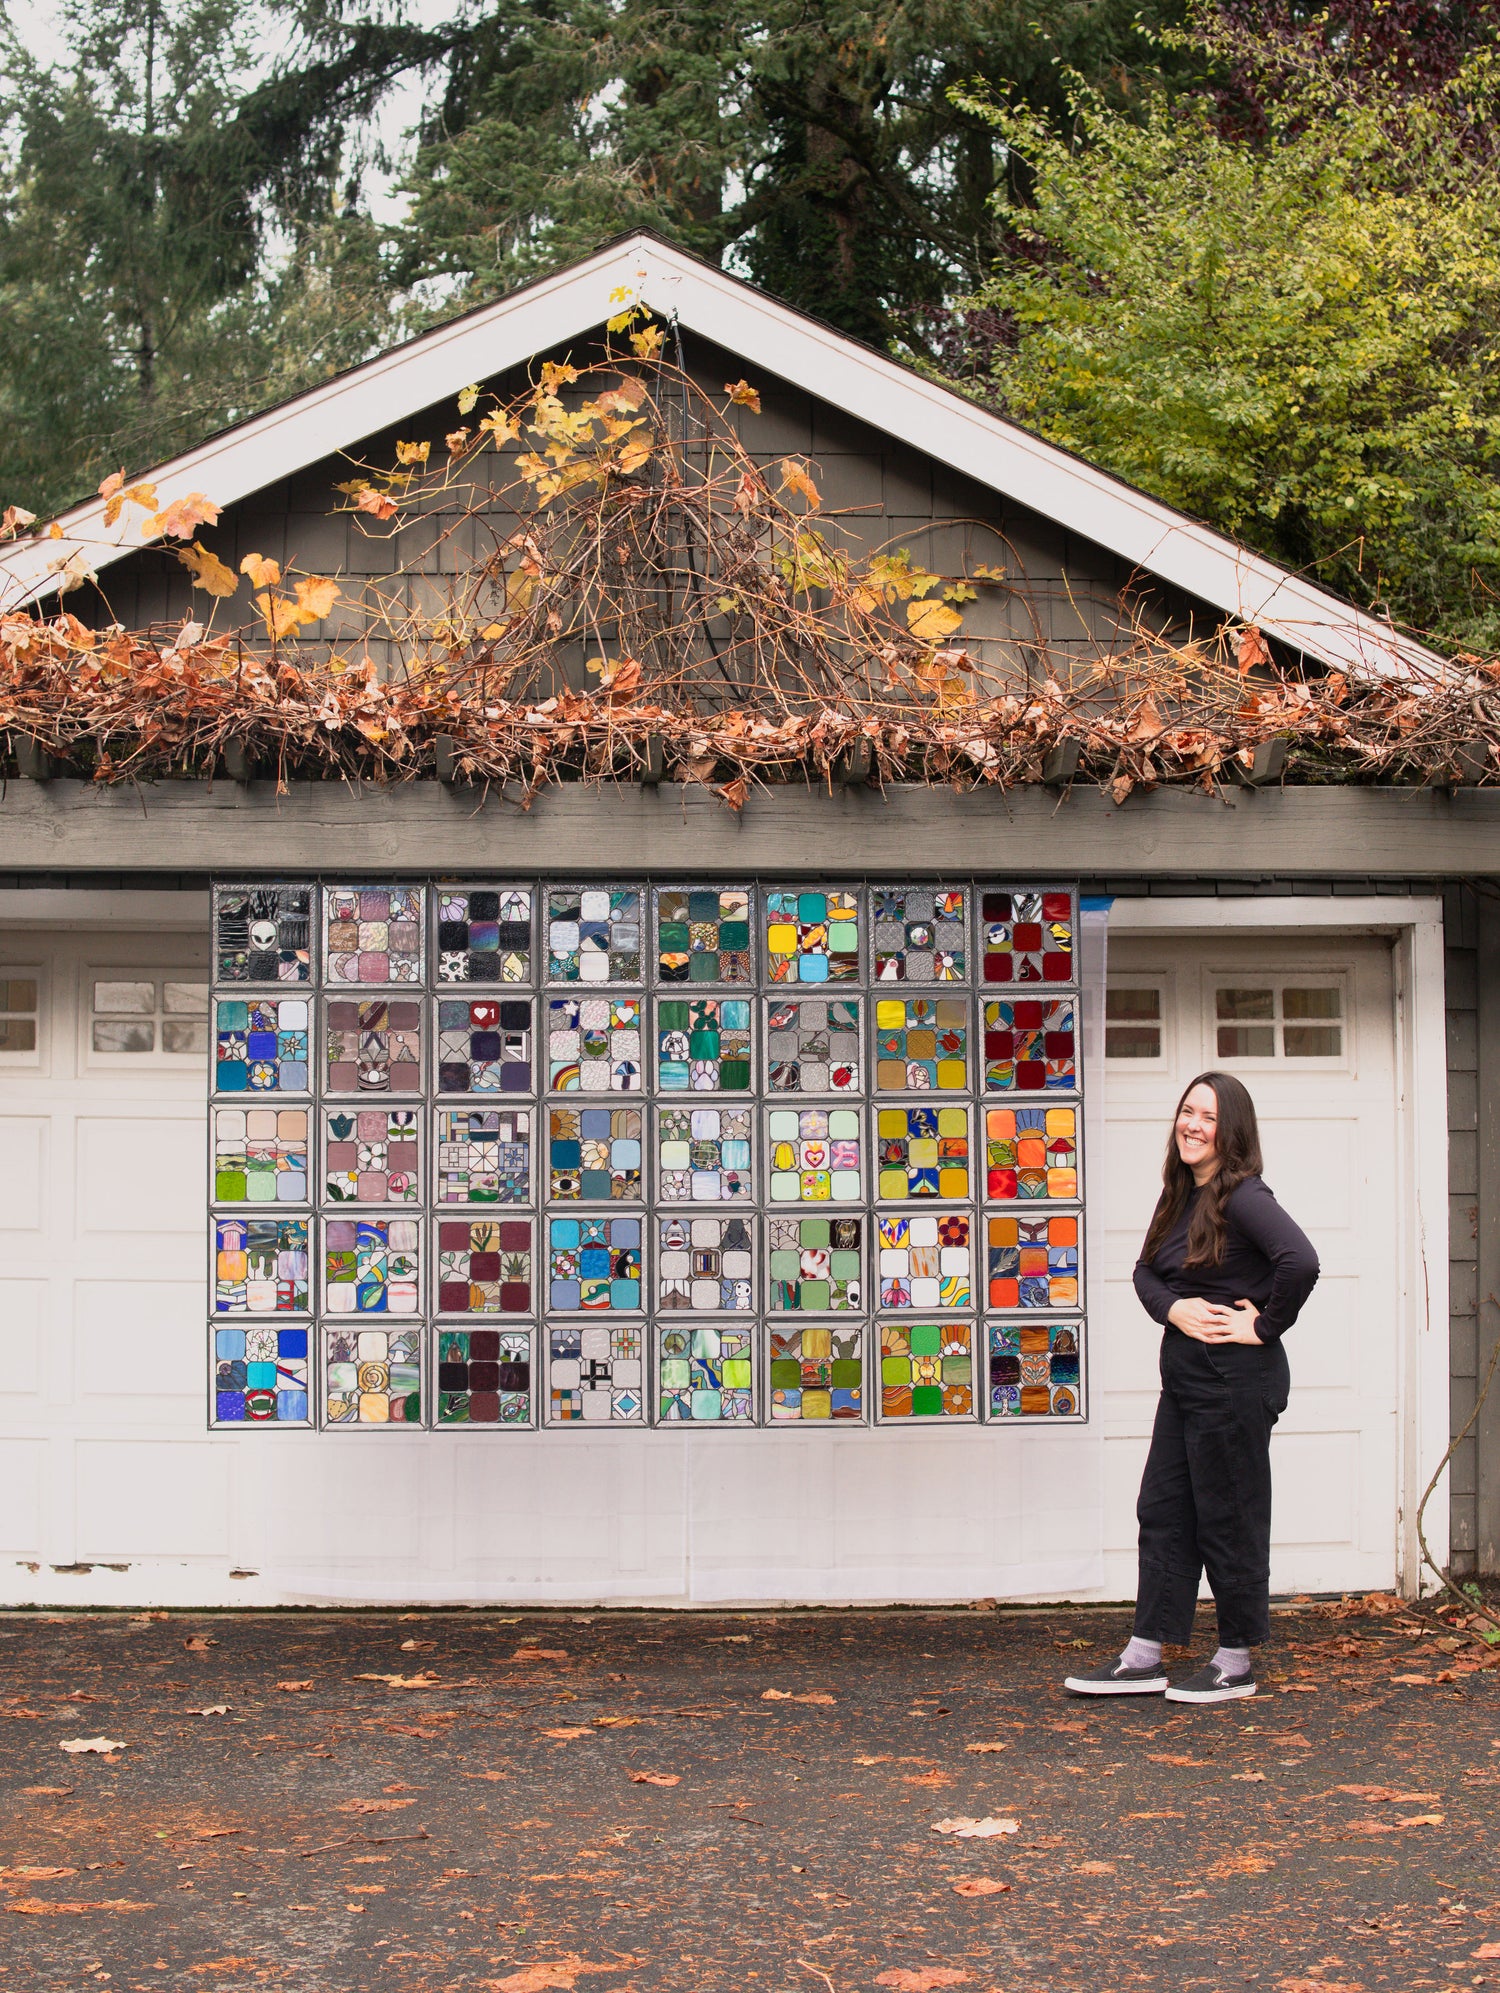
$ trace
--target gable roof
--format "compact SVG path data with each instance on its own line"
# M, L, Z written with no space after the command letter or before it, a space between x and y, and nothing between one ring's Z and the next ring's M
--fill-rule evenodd
M162 505L197 489L223 508L328 455L345 451L398 418L456 395L464 387L591 332L611 313L611 292L627 291L667 318L1004 495L1331 668L1380 674L1441 667L1437 656L1356 607L1085 461L745 282L645 232L637 232L500 299L456 318L208 439L145 475L157 484ZM48 594L60 563L79 551L95 570L140 549L126 518L104 529L104 502L96 497L59 516L62 539L27 539L0 549L0 608Z

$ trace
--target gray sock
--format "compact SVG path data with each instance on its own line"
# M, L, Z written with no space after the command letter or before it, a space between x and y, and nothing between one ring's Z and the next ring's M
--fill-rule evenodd
M1121 1665L1131 1669L1159 1668L1162 1656L1162 1644L1133 1635L1121 1655Z
M1212 1658L1212 1664L1220 1670L1226 1678L1237 1678L1251 1673L1251 1654L1248 1648L1229 1647L1221 1645Z

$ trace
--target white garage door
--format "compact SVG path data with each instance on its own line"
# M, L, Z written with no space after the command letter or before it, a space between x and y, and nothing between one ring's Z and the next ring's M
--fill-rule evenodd
M1106 1038L1106 1310L1093 1339L1094 1406L1106 1425L1106 1549L1108 1586L1117 1597L1134 1593L1134 1500L1155 1406L1158 1332L1134 1299L1130 1275L1156 1196L1170 1115L1184 1083L1201 1070L1220 1066L1244 1079L1259 1109L1267 1182L1317 1246L1323 1273L1312 1300L1287 1339L1293 1394L1272 1446L1275 1487L1272 1571L1273 1591L1365 1589L1392 1585L1397 1564L1397 1330L1398 1238L1392 949L1383 939L1111 936Z

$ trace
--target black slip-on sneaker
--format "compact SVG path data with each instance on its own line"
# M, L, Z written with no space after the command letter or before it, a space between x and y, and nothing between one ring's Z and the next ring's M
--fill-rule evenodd
M1214 1703L1254 1696L1257 1692L1257 1685L1252 1674L1229 1677L1210 1660L1184 1682L1168 1686L1164 1694L1167 1700L1190 1703Z
M1065 1680L1064 1687L1073 1694L1095 1696L1160 1694L1168 1689L1168 1678L1160 1665L1143 1668L1126 1668L1122 1659L1118 1658L1086 1674L1069 1676Z

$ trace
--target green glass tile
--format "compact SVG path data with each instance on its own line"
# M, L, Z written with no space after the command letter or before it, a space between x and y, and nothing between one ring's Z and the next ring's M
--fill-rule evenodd
M928 1356L940 1353L943 1334L942 1328L935 1324L916 1324L906 1331L912 1355Z
M942 1390L940 1385L919 1385L912 1388L912 1416L931 1416L940 1415L942 1411Z

